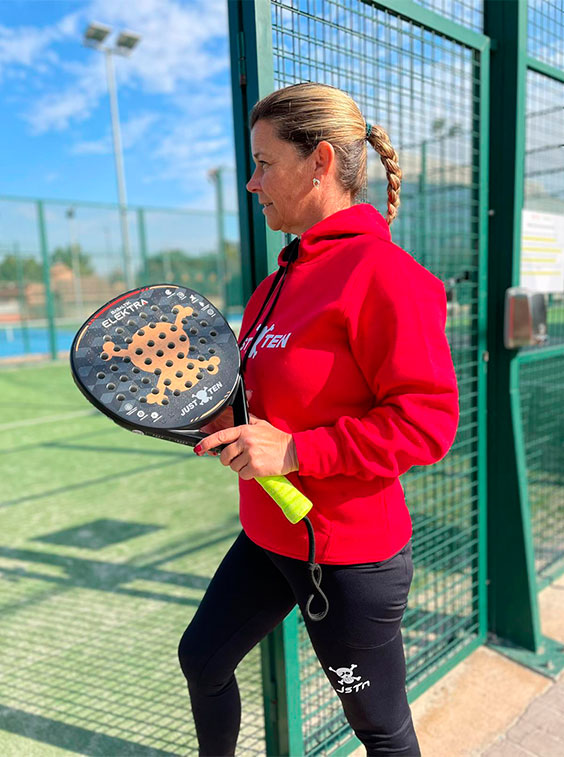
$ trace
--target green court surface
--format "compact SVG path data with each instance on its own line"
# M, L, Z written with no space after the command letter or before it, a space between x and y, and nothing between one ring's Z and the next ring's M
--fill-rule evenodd
M155 757L159 755L194 755L197 751L185 682L177 662L177 644L221 558L238 532L236 476L213 458L198 459L190 448L130 434L93 409L74 386L66 363L0 369L1 405L0 432L0 579L2 584L0 626L0 754L4 757L80 754L108 757ZM243 721L239 747L240 754L264 754L264 730L258 649L253 651L237 671L243 699Z

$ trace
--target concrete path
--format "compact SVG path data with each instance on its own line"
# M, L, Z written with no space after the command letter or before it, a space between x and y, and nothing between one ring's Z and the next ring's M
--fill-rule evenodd
M414 702L412 710L416 729L424 757L564 757L564 672L555 682L498 654L488 647L481 647ZM548 636L564 643L564 575L540 593L539 600L542 631ZM365 750L356 750L354 756L362 754Z

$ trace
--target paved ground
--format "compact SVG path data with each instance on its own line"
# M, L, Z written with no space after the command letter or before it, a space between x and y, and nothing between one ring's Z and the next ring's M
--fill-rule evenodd
M560 676L559 680L551 686L546 692L535 699L501 739L483 753L483 757L562 757L564 753L564 677Z
M423 757L559 757L564 757L564 672L556 682L508 659L487 647L481 647L471 655L413 703L412 710ZM539 594L542 633L564 644L564 575ZM356 750L354 757L363 754L363 750Z

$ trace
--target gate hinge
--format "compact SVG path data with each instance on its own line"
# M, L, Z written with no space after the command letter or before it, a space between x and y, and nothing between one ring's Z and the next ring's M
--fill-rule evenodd
M239 79L239 83L240 87L246 86L247 82L246 61L245 52L245 48L244 33L240 31L237 38L238 61Z
M489 351L485 350L487 351L483 351L482 356L482 361L488 363L490 358Z

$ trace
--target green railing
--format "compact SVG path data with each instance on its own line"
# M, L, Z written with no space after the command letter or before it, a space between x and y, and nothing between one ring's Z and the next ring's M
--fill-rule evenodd
M224 210L221 188L221 172L216 172L217 210L184 210L164 208L132 207L128 208L129 248L124 250L121 236L118 205L52 200L0 197L0 359L46 354L53 357L67 349L76 330L89 314L117 294L135 286L163 282L177 283L198 290L211 299L230 317L239 318L243 305L237 212Z

